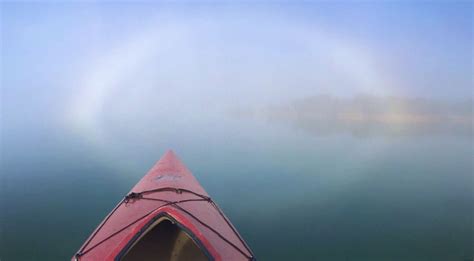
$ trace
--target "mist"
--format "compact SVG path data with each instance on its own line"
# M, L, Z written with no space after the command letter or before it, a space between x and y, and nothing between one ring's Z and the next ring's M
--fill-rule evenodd
M472 74L472 2L382 2L378 3L328 2L234 2L219 3L198 3L38 2L30 3L0 2L0 70L1 74L0 111L1 142L0 201L0 260L68 260L102 219L124 195L168 149L173 149L226 214L261 260L472 260L473 87Z
M424 136L428 135L445 136L464 136L469 137L473 135L473 103L471 98L464 101L439 101L417 98L362 96L358 96L350 98L342 98L326 95L320 95L297 100L283 104L273 105L263 105L256 108L238 109L230 110L229 115L236 118L257 120L277 124L282 124L309 132L314 135L351 134L357 137L383 136L387 137L394 136Z

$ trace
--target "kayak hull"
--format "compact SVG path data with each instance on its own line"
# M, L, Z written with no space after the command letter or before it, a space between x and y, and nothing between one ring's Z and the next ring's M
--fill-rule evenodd
M182 228L207 257L210 260L255 260L250 249L235 228L190 172L172 151L168 151L153 167L117 205L96 229L79 250L72 260L121 260L133 244L147 228L160 217L165 217Z

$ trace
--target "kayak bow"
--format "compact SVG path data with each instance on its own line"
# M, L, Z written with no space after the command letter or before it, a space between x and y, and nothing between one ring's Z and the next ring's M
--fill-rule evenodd
M121 260L125 261L140 260L171 260L175 261L194 260L255 260L253 253L226 216L201 186L192 174L172 151L168 151L103 220L74 256L72 260Z

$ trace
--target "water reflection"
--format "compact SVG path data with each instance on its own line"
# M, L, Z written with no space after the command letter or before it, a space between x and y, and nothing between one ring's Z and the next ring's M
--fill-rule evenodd
M230 115L237 118L249 118L257 120L290 125L296 128L301 129L316 135L322 135L347 132L357 136L382 135L422 135L443 134L467 136L472 136L473 132L473 102L471 98L459 102L441 101L417 98L397 97L356 96L351 98L340 98L328 95L319 95L296 100L287 103L250 108L231 110Z

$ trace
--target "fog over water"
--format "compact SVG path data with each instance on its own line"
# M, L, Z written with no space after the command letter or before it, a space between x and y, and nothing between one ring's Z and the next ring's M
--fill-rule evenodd
M363 96L359 95L351 98L340 98L328 95L318 95L276 105L264 105L254 108L237 108L229 111L229 115L239 118L247 118L259 121L266 121L274 123L286 124L306 131L315 135L322 135L348 133L358 136L364 137L372 135L406 136L447 135L455 135L473 137L473 102L470 98L460 101L440 101L417 98Z
M168 149L173 149L235 225L260 260L473 260L473 156L472 3L399 2L375 3L189 3L23 3L1 2L1 83L0 260L68 260L108 212Z

